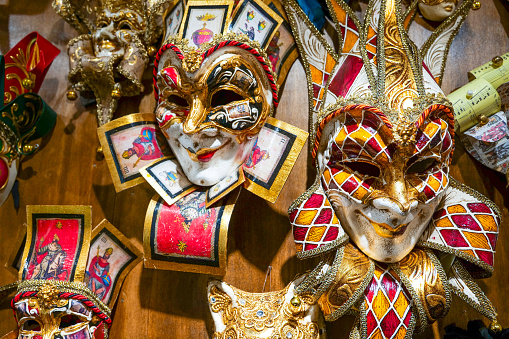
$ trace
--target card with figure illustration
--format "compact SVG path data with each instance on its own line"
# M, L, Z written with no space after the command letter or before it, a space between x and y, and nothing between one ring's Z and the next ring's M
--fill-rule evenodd
M271 202L275 202L294 165L301 150L308 136L308 133L296 127L274 118L269 117L260 132L257 140L249 157L243 166L246 178L244 185L248 190Z
M278 29L272 38L266 50L266 52L271 63L273 72L277 75L277 83L280 87L284 82L289 71L298 56L298 52L296 43L294 39L288 19L280 2L269 0L265 4L284 19Z
M244 173L241 166L231 174L224 178L216 184L207 189L206 196L206 207L209 207L217 201L224 197L237 187L242 184L245 180Z
M223 34L228 26L233 6L233 0L214 0L212 1L189 1L186 7L184 17L184 22L180 30L179 37L189 40L189 45L199 49L201 45L210 42L215 34Z
M145 181L139 172L139 169L163 157L171 154L167 141L157 125L155 115L150 113L142 113L128 115L114 120L98 128L98 135L116 191L118 192L141 183Z
M90 243L91 231L91 206L27 206L27 231L26 240L19 277L20 280L38 279L43 280L78 281L82 281L84 276L86 262Z
M162 41L163 43L171 36L175 36L178 34L182 21L185 9L185 0L178 0L173 6L168 8L166 13L164 15L164 33Z
M206 194L204 189L195 191L176 201L173 205L168 205L160 196L155 195L150 202L145 219L144 234L144 264L146 268L171 270L219 275L224 275L226 267L228 226L235 202L238 196L238 191L230 194L212 207L206 208Z
M140 169L140 172L147 181L165 201L168 205L172 205L175 201L196 190L198 187L190 182L185 175L180 165L175 157L166 157L156 161L151 164Z
M278 14L261 1L255 0L246 0L239 5L234 14L230 27L230 31L237 33L245 33L251 40L258 41L263 49L266 49L283 20Z
M110 307L114 305L124 279L134 266L142 260L142 253L117 229L105 219L93 229L89 256L86 267L85 278L85 283L89 289L97 295L101 301Z

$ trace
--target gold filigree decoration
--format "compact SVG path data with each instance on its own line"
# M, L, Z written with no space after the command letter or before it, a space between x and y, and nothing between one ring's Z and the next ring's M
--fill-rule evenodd
M303 318L310 305L298 297L294 297L289 301L284 300L290 287L280 291L264 293L248 293L231 287L235 293L237 307L233 307L233 301L229 295L216 286L212 286L209 297L209 302L214 313L221 313L223 324L227 327L221 332L215 332L213 338L217 339L238 338L269 338L314 339L319 338L320 331L317 322L305 322Z
M395 0L388 0L386 4L384 37L385 47L385 95L388 100L390 108L395 109L403 113L403 109L411 106L412 99L418 97L418 94L413 72L407 56L405 52L398 26L395 5Z
M55 305L59 307L67 305L67 300L59 298L58 296L60 292L51 282L47 282L46 284L41 287L37 294L38 303L44 307L49 308Z
M25 51L18 47L18 53L10 58L12 62L6 62L5 66L6 72L6 79L9 80L15 79L19 83L19 87L21 90L26 89L23 93L19 93L18 87L14 86L10 86L9 89L11 91L17 96L33 89L36 83L36 75L33 73L28 71L28 68L33 69L40 61L40 55L39 47L37 43L37 38L33 38L27 46ZM12 67L22 71L24 75L23 80L18 74L12 73L8 73L7 70ZM14 99L9 92L4 92L4 104L8 103ZM28 64L30 59L30 65Z
M182 61L182 66L186 72L191 73L195 72L200 66L202 62L202 55L199 51L195 50L194 51L190 51L184 54L184 58Z

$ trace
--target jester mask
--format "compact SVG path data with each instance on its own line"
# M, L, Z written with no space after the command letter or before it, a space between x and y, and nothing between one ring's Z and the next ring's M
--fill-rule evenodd
M155 52L155 48L151 46L158 38L162 30L162 15L169 1L160 1L156 3L143 0L130 1L120 0L88 0L84 1L62 0L54 0L53 6L57 13L77 30L81 35L69 41L68 46L68 52L70 60L69 80L74 88L68 93L68 99L75 100L77 96L75 90L84 91L92 91L96 99L99 125L103 125L111 120L116 109L118 100L123 96L134 96L139 94L144 90L141 81L142 75L149 61L149 52Z
M232 33L223 37L218 36L212 43L200 47L203 52L190 49L185 45L175 45L176 41L164 45L156 57L157 74L155 78L158 94L157 119L168 140L170 146L188 179L194 184L202 186L212 186L230 174L246 161L252 150L259 132L272 110L273 106L277 106L277 93L273 74L267 66L269 62L265 54L256 43L251 41L244 36Z
M363 304L357 312L362 326L355 330L363 337L371 337L382 331L387 338L412 332L416 326L423 327L445 315L450 304L450 290L461 296L469 294L477 296L463 298L492 320L497 314L478 287L470 284L471 276L482 277L491 275L500 214L498 208L486 198L458 183L448 176L454 137L452 104L445 98L438 84L443 74L445 44L449 43L464 19L471 3L467 1L441 26L420 51L408 37L399 1L370 1L364 22L360 22L347 4L341 1L329 2L336 30L340 37L340 49L337 54L292 0L287 7L308 76L310 91L310 119L314 123L312 153L318 172L315 184L291 206L289 211L296 243L300 258L322 255L322 261L305 284L297 288L301 294L317 299L328 321L336 319L357 303ZM389 291L389 304L384 304L378 296L384 289ZM490 305L482 310L481 305Z

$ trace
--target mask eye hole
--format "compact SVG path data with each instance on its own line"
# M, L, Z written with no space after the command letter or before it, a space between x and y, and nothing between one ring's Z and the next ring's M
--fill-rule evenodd
M83 322L78 316L69 314L62 317L60 321L60 327L61 329L69 327Z
M103 21L99 21L97 24L97 27L100 28L104 28L108 26L108 23L107 22L102 20Z
M355 161L351 162L345 162L342 164L349 168L353 171L365 176L374 177L379 177L380 175L380 171L379 167L373 164L368 163L366 162Z
M28 331L39 331L41 330L41 326L39 322L35 320L31 319L26 321L23 324L22 329Z
M118 27L118 29L123 30L132 30L132 29L131 25L127 22L126 21L122 21L122 23L121 21Z
M231 90L219 90L219 91L215 93L212 97L211 102L211 106L214 107L222 106L227 105L233 102L238 101L244 100L244 97L243 97L239 94Z
M177 106L184 107L189 107L187 100L177 95L173 94L166 99L168 102Z
M413 174L414 173L418 174L419 173L424 173L428 171L440 163L436 159L432 158L427 158L419 160L411 158L409 162L409 164L411 164L407 170L407 173Z

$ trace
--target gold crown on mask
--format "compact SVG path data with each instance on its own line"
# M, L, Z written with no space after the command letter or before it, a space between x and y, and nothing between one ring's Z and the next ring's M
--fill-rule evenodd
M144 17L146 14L146 0L100 0L100 5L102 9L107 9L112 12L116 12L122 10L129 9L134 11Z

